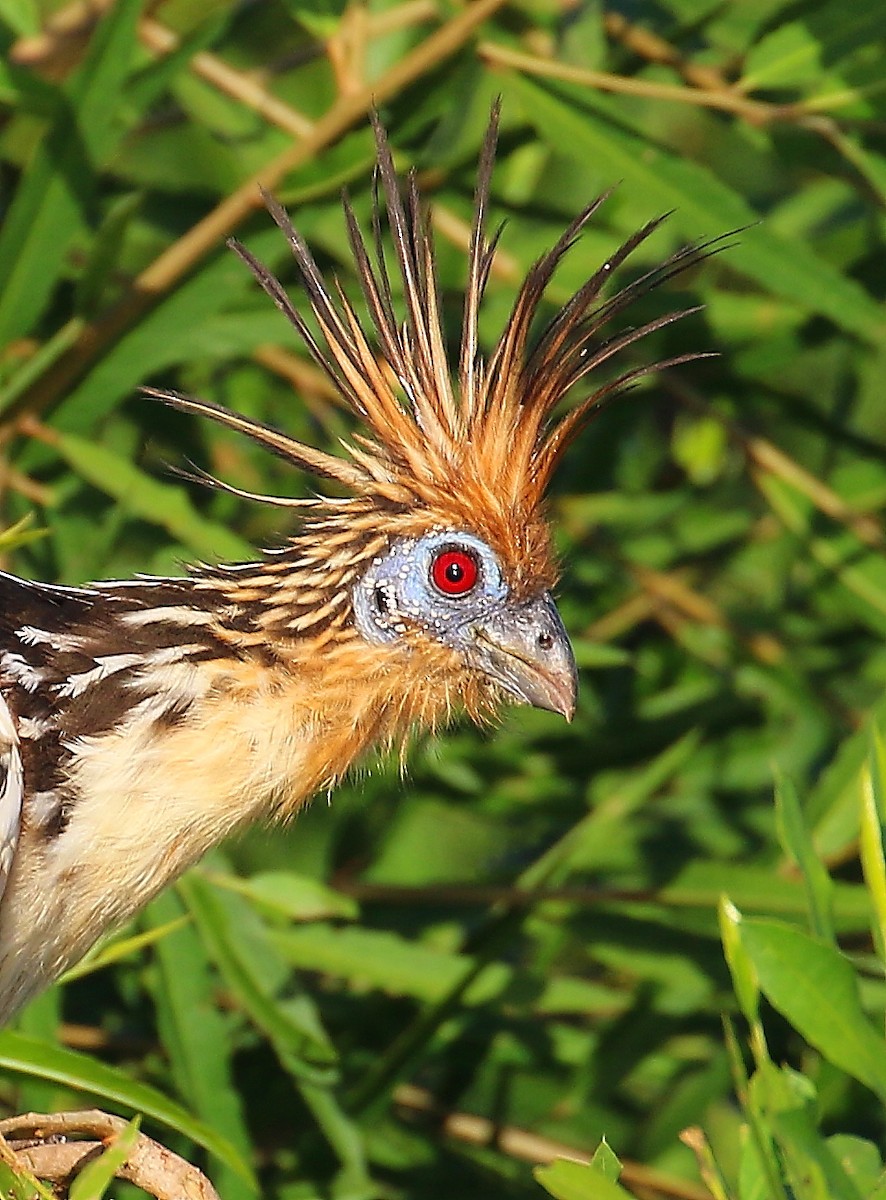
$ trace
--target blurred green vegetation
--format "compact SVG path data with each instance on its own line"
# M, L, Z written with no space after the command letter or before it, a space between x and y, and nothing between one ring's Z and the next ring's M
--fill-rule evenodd
M12 570L54 582L175 572L183 559L241 555L287 536L278 511L189 487L167 471L190 460L244 489L300 495L312 486L251 445L138 398L139 383L179 387L332 447L348 422L288 328L223 243L234 232L298 291L283 241L257 201L260 180L286 203L323 265L355 295L338 196L346 185L361 217L369 213L373 153L366 112L377 104L403 169L413 166L434 207L445 318L457 329L476 156L493 96L503 96L503 123L491 218L507 222L481 323L487 345L500 330L522 273L592 196L618 186L549 289L555 305L641 223L674 209L623 277L639 274L682 243L741 228L729 250L638 304L630 323L701 301L704 311L656 335L637 355L719 354L646 382L608 409L570 452L550 504L564 570L559 601L584 673L575 723L515 708L495 731L463 728L415 747L407 774L382 761L283 830L254 832L204 863L64 985L38 1000L0 1040L0 1101L9 1112L99 1103L130 1116L211 1174L225 1200L398 1197L599 1197L768 1200L885 1197L886 1086L882 765L870 729L886 717L886 449L884 6L874 0L678 0L606 4L583 0L376 0L343 8L332 0L162 0L146 9L131 0L58 10L37 0L0 0L4 52L0 68L0 409L3 525L31 521L0 546ZM565 1146L588 1158L604 1136L625 1167L602 1148L593 1167L529 1168Z

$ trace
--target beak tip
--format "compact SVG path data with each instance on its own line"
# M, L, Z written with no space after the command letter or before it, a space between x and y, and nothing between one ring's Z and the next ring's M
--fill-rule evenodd
M561 717L568 723L572 722L577 709L578 681L573 662L570 662L568 671L558 675L547 672L536 671L522 678L520 689L514 689L522 702L539 709L553 713Z
M550 705L550 710L561 716L569 724L573 722L577 707L577 688L574 681L573 686L570 690L568 695L564 692L556 698L555 702Z
M566 631L550 596L546 592L533 602L515 610L508 610L476 629L474 635L477 640L480 669L513 698L537 708L558 714L571 724L577 708L578 676L574 655Z

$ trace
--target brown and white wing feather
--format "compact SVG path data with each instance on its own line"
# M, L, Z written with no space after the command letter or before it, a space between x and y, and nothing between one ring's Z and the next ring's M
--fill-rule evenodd
M17 730L13 716L6 702L0 696L0 899L3 894L10 874L20 833L24 786L23 769Z

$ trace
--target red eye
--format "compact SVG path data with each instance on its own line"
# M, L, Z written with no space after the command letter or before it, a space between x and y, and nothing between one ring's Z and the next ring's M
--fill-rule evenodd
M431 568L431 576L434 584L444 594L450 596L461 596L472 590L477 582L479 571L476 558L467 551L460 549L449 549L441 552L434 558Z

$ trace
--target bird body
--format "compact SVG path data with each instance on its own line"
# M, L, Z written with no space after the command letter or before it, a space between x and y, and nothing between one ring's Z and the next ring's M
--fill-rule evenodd
M604 198L588 206L528 273L498 344L485 359L478 348L477 313L496 247L484 231L498 115L494 110L480 160L459 356L451 370L442 329L432 241L412 177L402 197L384 132L376 121L378 167L406 316L397 318L376 201L370 250L345 199L346 229L373 332L370 337L341 288L330 289L284 211L268 196L267 206L290 244L323 346L278 281L240 245L233 245L363 425L338 457L220 407L172 392L149 391L157 400L239 431L344 494L297 499L250 497L301 512L301 524L286 546L251 563L194 567L187 576L59 588L0 575L0 1022L6 1018L213 846L246 823L291 817L312 794L332 788L360 756L379 747L402 748L412 731L434 729L459 711L482 721L509 698L571 716L577 699L575 658L550 594L557 576L543 506L545 489L565 446L605 398L651 367L624 370L555 423L551 413L568 389L640 338L685 314L676 312L601 341L598 331L640 294L707 255L709 246L689 246L605 301L600 293L613 271L660 223L650 221L593 274L530 345L530 326L555 267ZM209 485L249 496L206 475Z
M117 926L213 846L247 823L291 816L313 793L330 789L367 748L401 742L413 727L432 727L447 715L444 690L426 687L429 669L437 679L459 672L452 653L441 648L434 661L408 654L402 646L371 645L358 638L334 641L321 656L305 639L262 641L249 653L249 629L267 602L265 589L249 588L246 572L233 593L261 594L261 600L223 602L215 586L200 579L78 589L49 588L0 577L3 612L28 613L29 623L4 630L0 663L5 695L0 714L7 782L0 803L5 894L0 905L0 1021L81 957L104 932Z

